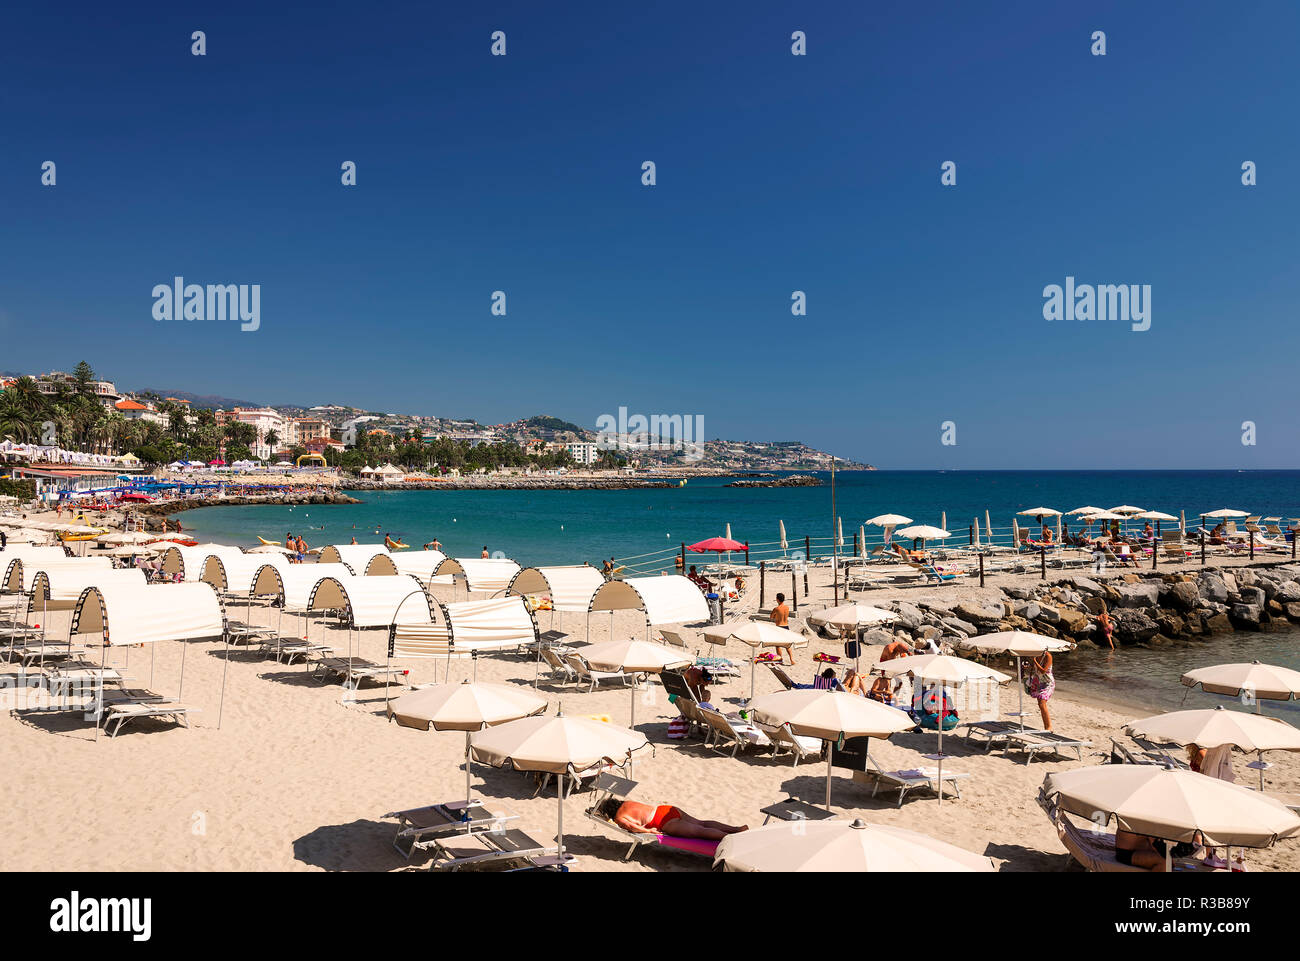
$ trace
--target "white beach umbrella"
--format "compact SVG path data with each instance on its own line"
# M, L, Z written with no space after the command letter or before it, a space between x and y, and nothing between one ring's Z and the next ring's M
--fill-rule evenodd
M101 543L116 544L142 544L156 539L156 535L141 531L130 531L126 532L115 532L107 534L100 538Z
M976 662L947 655L911 655L879 663L870 668L886 677L895 677L905 673L912 676L918 689L926 682L938 682L940 687L937 715L938 751L932 758L938 762L939 784L939 802L942 803L942 765L944 758L942 750L943 724L943 688L945 684L960 685L972 680L991 680L998 684L1008 681L1010 677Z
M952 536L950 532L944 529L926 525L916 525L899 529L894 533L901 538L919 539L923 541L933 539L942 539Z
M1023 656L1035 657L1047 652L1054 653L1073 650L1076 646L1073 642L1023 631L1006 631L971 637L959 642L963 648L987 654L1005 653L1015 657L1017 668L1018 706L1017 715L1020 719L1021 728L1024 729L1023 694L1021 660Z
M674 668L691 666L694 659L681 650L643 640L613 640L587 646L579 652L595 668L627 674L657 673ZM628 686L632 694L629 727L634 727L635 720L636 687L634 683Z
M1174 770L1154 765L1110 764L1089 766L1047 775L1043 784L1043 794L1063 810L1094 821L1098 812L1114 819L1121 830L1189 844L1200 831L1205 845L1218 846L1268 847L1280 839L1300 835L1300 817L1276 799L1226 781L1185 770Z
M895 527L911 523L913 519L899 514L886 513L872 518L865 521L865 524L883 527Z
M1131 722L1123 727L1127 733L1183 746L1194 744L1202 748L1208 748L1231 745L1245 751L1253 751L1260 755L1267 750L1300 751L1300 730L1279 719L1261 715L1227 710L1221 706L1216 708L1171 712ZM1260 791L1264 788L1263 777L1264 765L1261 758L1255 765L1259 773Z
M497 684L466 682L456 684L436 684L410 692L390 702L388 709L389 718L404 726L426 731L464 731L466 735L465 765L467 802L471 800L470 735L484 728L540 713L546 709L547 702L527 688Z
M1259 699L1280 700L1289 700L1300 697L1300 672L1288 668L1264 664L1256 660L1248 663L1230 663L1195 669L1182 675L1180 683L1191 688L1199 686L1206 692L1245 698L1244 703L1256 702L1257 712Z
M845 692L814 689L795 689L770 694L754 699L750 705L752 715L757 722L777 727L787 723L793 733L827 740L826 809L830 810L833 751L848 737L871 737L888 738L891 734L912 729L917 725L907 713L887 705Z
M1021 516L1034 516L1038 517L1049 516L1060 516L1061 512L1051 508L1041 507L1023 510L1018 512Z
M704 639L712 644L725 645L732 637L754 648L771 648L804 646L808 641L803 635L767 621L753 621L745 620L707 627L703 631ZM750 700L754 697L756 659L751 655L751 687Z
M557 777L558 822L557 838L559 860L564 861L563 804L565 783L577 773L603 763L625 765L635 751L645 748L649 743L643 734L608 723L560 714L554 716L534 716L508 722L472 735L469 749L475 759L496 767L510 767L519 771L553 774Z
M779 520L779 533L780 547L783 552L787 550L788 546L786 530L783 520Z
M859 556L865 558L868 556L865 532L865 525L860 525L859 536Z
M1136 519L1152 520L1161 521L1177 521L1179 518L1169 514L1157 511L1145 511L1132 516Z
M759 872L782 873L805 872L987 872L995 870L992 860L923 834L888 825L868 824L859 818L850 822L841 820L813 821L801 824L799 831L791 831L789 823L778 823L726 836L717 848L714 864L730 872Z
M1232 519L1243 518L1249 516L1249 512L1232 509L1223 508L1201 514L1202 517L1221 519Z
M843 549L844 543L842 524L842 518L837 516L836 521L836 537L835 546Z
M1069 515L1084 515L1101 513L1102 509L1090 506L1086 506L1066 512Z
M1143 508L1130 505L1122 505L1110 509L1111 513L1126 515L1138 514L1143 512Z

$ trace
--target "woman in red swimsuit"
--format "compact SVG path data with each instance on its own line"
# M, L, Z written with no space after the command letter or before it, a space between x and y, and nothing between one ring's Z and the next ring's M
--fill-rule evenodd
M602 813L624 829L634 833L657 833L680 838L696 838L708 840L720 840L727 835L747 830L747 826L733 826L714 821L695 819L673 805L652 805L631 801L621 801L612 798L603 808Z

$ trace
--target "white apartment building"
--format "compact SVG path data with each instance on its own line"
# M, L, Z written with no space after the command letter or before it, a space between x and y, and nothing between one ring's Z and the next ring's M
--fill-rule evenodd
M597 444L593 442L572 442L565 445L576 464L588 466L599 460L601 453L598 449Z

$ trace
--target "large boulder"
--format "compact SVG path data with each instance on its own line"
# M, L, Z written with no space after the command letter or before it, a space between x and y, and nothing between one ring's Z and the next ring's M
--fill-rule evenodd
M1080 575L1074 575L1065 580L1077 589L1088 594L1098 594L1102 593L1102 588L1097 582Z
M1240 590L1246 587L1256 586L1257 578L1255 572L1248 568L1242 568L1235 569L1233 575Z
M1149 608L1157 606L1159 591L1158 585L1153 583L1139 583L1119 587L1118 591L1121 598L1120 603L1121 607Z
M1300 602L1288 602L1283 605L1287 617L1295 621L1300 621Z
M1084 612L1071 608L1062 608L1058 611L1059 617L1058 627L1063 631L1073 634L1084 632L1088 629L1090 621L1088 617Z
M1255 586L1247 586L1240 589L1241 602L1254 606L1263 607L1267 600L1265 592L1259 587Z
M1229 590L1223 578L1215 574L1207 573L1198 578L1198 592L1203 599L1217 603L1225 603L1228 599Z
M1027 620L1032 620L1038 617L1041 607L1037 602L1031 601L1017 601L1013 606L1013 614L1017 617Z
M1126 644L1141 643L1147 642L1159 632L1159 626L1151 616L1141 609L1121 608L1113 612L1112 617L1117 639Z
M956 617L946 617L942 619L943 626L952 633L964 638L966 637L973 636L978 633L978 628L973 624L960 619Z
M1189 612L1195 609L1199 597L1199 593L1195 584L1187 582L1180 582L1167 585L1160 593L1160 601L1162 605L1182 612Z
M956 607L955 613L960 619L979 625L994 624L1001 620L1006 613L1001 606L986 606L967 602L963 602Z
M1263 619L1263 610L1260 605L1251 603L1237 603L1232 606L1229 616L1232 624L1240 629L1253 630L1259 630Z
M1275 595L1276 599L1285 604L1293 602L1300 602L1300 584L1292 581L1284 581L1279 584Z
M1204 619L1204 628L1207 633L1220 633L1232 630L1232 623L1229 617L1226 613L1216 613Z

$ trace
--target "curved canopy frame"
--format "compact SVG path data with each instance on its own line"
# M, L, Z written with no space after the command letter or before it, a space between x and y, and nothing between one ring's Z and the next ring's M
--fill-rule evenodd
M319 580L312 589L306 606L306 610L344 610L347 627L359 629L391 626L399 615L410 620L402 623L425 624L435 622L435 602L415 577L407 575L392 577L339 576L329 575ZM422 597L425 603L421 606L417 599Z
M282 610L301 612L308 610L309 601L316 585L323 578L333 576L353 576L353 570L345 564L279 565L272 563L265 563L255 572L249 592L250 596L265 596L278 597L282 603Z
M506 593L521 595L545 593L550 595L553 611L588 613L594 593L606 582L604 576L598 569L585 565L569 566L531 567L522 569L512 578Z
M211 556L236 558L245 557L244 553L238 547L216 544L204 544L191 547L176 545L167 548L162 555L162 571L170 575L180 574L184 582L193 582L201 580L204 573L207 558Z
M75 608L86 588L121 584L141 588L148 586L143 571L136 568L124 569L111 569L70 567L66 565L50 565L41 569L35 574L29 599L29 613L33 612L39 604L44 610L66 610Z
M319 559L320 563L343 563L363 576L382 574L388 575L398 573L392 561L392 555L383 544L348 544L346 545L328 545L322 549ZM376 558L382 558L387 561L381 561L376 565Z
M708 620L709 614L708 604L699 587L683 575L665 575L610 580L597 589L591 600L588 612L627 610L640 610L644 612L647 626L675 623L690 623Z
M434 575L450 575L454 578L464 579L470 592L502 593L507 590L513 578L521 569L520 565L512 559L504 558L446 558L435 568Z

